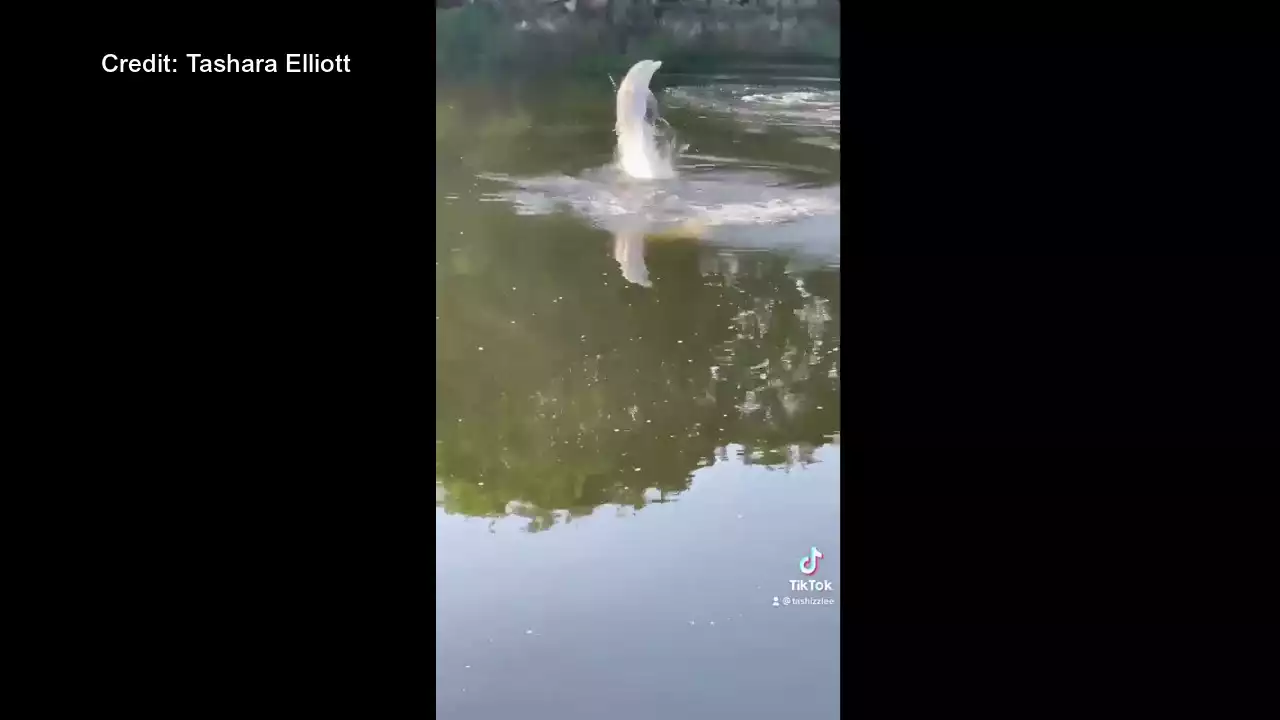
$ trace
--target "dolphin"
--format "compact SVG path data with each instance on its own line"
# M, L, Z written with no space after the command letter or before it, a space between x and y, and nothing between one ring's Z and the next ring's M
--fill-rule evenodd
M629 176L639 179L666 179L674 175L669 162L660 155L656 145L655 128L650 118L657 119L657 101L649 87L653 74L662 66L662 61L642 60L632 66L618 87L616 99L617 164Z

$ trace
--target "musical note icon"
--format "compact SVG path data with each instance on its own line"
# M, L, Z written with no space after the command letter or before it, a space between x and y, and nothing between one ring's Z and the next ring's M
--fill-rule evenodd
M812 575L817 572L819 565L819 560L825 556L815 547L811 547L810 554L800 560L800 571L806 575Z

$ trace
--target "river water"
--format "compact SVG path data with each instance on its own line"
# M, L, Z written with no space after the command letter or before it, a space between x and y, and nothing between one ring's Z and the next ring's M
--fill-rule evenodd
M614 104L608 82L517 97L475 87L437 90L436 243L436 707L442 718L837 718L841 579L839 535L840 402L839 81L829 76L776 70L700 75L658 72L651 86L682 150L674 179L640 182L612 169ZM816 573L802 574L801 560L821 552ZM831 589L793 588L808 579Z

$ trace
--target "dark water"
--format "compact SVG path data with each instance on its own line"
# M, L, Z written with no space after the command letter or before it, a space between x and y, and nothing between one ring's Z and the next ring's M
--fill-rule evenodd
M673 181L631 182L611 172L613 101L608 83L519 97L473 88L438 91L436 272L437 708L442 717L648 718L837 716L840 580L839 83L820 78L662 76L654 82L665 116L686 148ZM824 554L813 580L831 581L831 591L794 590L802 560L814 546ZM831 598L833 605L772 606L774 598Z

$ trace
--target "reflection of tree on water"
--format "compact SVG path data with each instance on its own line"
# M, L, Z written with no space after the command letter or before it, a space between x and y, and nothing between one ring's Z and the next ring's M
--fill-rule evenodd
M447 511L476 516L523 515L534 532L588 513L605 504L640 509L655 498L668 499L689 487L692 471L713 461L730 442L745 445L744 461L784 465L808 460L805 449L825 443L839 428L839 275L830 269L789 275L786 259L771 254L717 255L688 243L660 243L648 249L647 268L656 285L648 289L623 281L610 253L583 252L584 239L561 236L584 232L577 225L555 217L519 220L537 224L562 240L513 246L501 262L485 262L484 253L495 251L468 226L468 242L438 249L438 260L454 268L437 271L437 502ZM496 212L486 221L497 225L516 219Z

